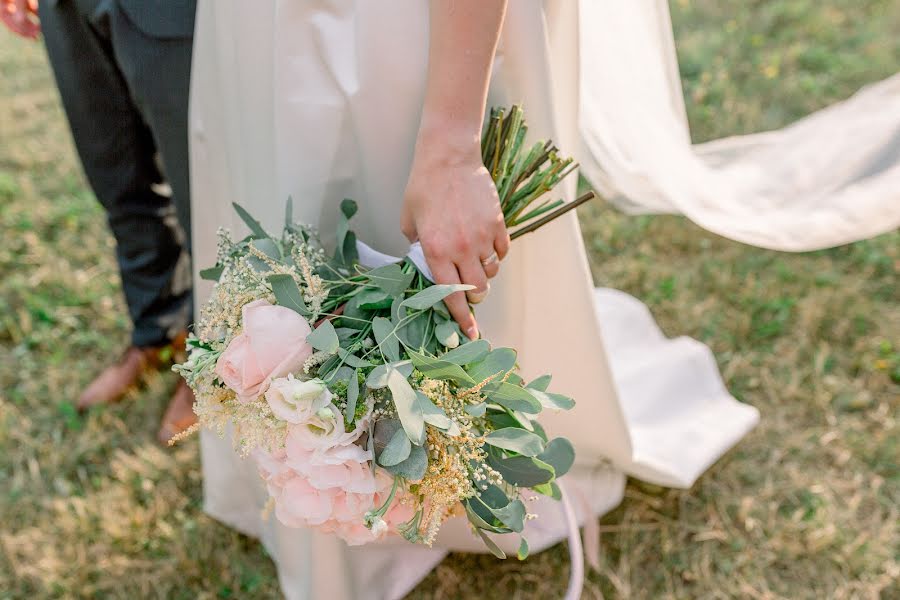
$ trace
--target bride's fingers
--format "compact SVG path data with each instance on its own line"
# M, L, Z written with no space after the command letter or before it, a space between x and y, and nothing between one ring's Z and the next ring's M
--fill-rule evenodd
M461 329L469 338L474 340L478 338L478 330L476 321L470 310L466 297L461 291L447 297L444 301L452 317L459 325ZM439 284L460 284L460 278L455 265L448 261L435 261L429 263L435 282Z
M502 261L506 256L510 246L510 238L509 233L504 224L501 229L497 234L494 241L494 249L498 257Z
M461 279L462 283L474 286L475 289L467 291L466 295L468 299L472 304L476 304L482 301L487 295L489 288L486 272L484 267L478 259L474 260L470 259L457 265L457 269Z

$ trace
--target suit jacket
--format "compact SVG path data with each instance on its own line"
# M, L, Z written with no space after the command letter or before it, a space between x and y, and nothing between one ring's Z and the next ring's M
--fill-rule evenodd
M128 18L140 31L149 36L160 39L178 39L191 38L193 34L196 6L196 0L98 0L96 4L101 5L108 2L116 3ZM73 0L42 0L52 6L59 3Z
M124 12L134 24L138 28L149 36L160 38L189 38L193 35L196 5L196 0L116 0Z

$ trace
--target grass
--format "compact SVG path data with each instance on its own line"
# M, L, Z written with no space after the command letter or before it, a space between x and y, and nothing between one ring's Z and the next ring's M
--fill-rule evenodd
M623 504L601 521L602 568L589 574L587 598L898 598L900 570L900 441L896 421L900 400L900 324L898 284L900 233L813 254L790 255L751 248L717 237L677 217L626 217L600 204L581 212L597 284L623 289L647 301L668 335L689 334L712 346L732 393L763 411L763 423L688 491L666 490L631 481ZM0 321L0 599L81 597L278 598L274 567L258 544L216 523L201 513L201 477L195 442L167 453L153 443L157 421L175 382L171 373L153 377L122 404L78 418L71 403L78 390L126 341L127 324L105 221L81 175L41 48L0 35ZM689 114L696 140L779 126L847 95L863 83L889 76L900 66L900 5L890 0L787 0L729 3L701 0L672 3ZM522 563L462 554L448 558L412 593L411 598L557 598L568 574L565 547L559 546Z

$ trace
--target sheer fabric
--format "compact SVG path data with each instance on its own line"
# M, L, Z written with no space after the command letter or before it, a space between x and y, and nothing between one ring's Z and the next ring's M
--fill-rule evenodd
M814 250L868 238L900 227L900 74L864 89L848 100L832 105L780 130L728 138L691 146L667 1L663 0L581 0L580 133L583 147L579 157L584 175L604 194L629 212L680 213L714 233L752 245L786 251Z

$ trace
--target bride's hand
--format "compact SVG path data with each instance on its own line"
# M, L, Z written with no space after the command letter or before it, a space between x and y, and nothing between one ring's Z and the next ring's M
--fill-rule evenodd
M401 223L402 232L411 240L420 242L436 283L443 284L461 283L476 286L467 293L469 302L478 303L485 297L489 288L488 280L499 272L499 263L508 251L509 239L494 182L481 160L479 131L462 132L452 125L431 126L423 123L417 143L414 160L405 192ZM445 301L450 312L467 336L473 339L478 338L478 327L462 292L449 296Z

